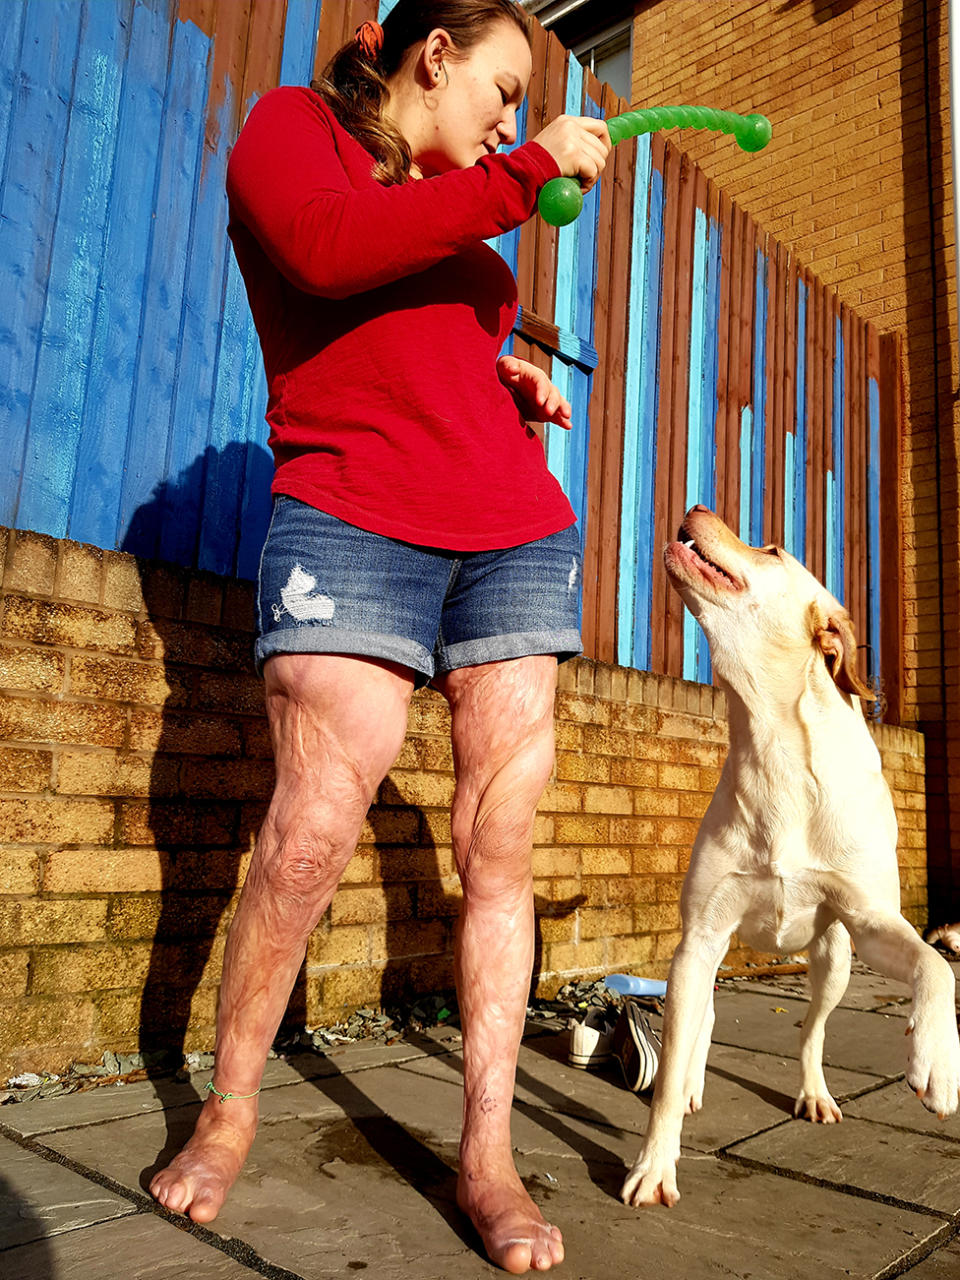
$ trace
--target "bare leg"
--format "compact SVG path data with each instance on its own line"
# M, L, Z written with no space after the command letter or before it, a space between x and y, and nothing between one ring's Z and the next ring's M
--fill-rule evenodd
M960 1043L958 1039L956 1007L956 983L950 965L921 939L902 916L865 911L851 913L843 921L853 938L859 958L876 971L908 984L913 990L913 1010L905 1032L912 1037L905 1079L927 1109L943 1117L956 1112L960 1093Z
M413 682L405 668L355 658L307 654L274 656L266 665L266 697L277 771L276 787L227 938L218 1010L215 1085L220 1091L243 1095L257 1091L271 1042L275 1036L312 931L328 905L353 850L370 801L402 745ZM257 1125L257 1098L221 1100L211 1093L199 1116L194 1134L181 1153L151 1181L150 1191L161 1204L200 1223L215 1218L249 1151Z
M850 936L840 921L834 921L809 947L810 1003L801 1034L801 1089L795 1104L794 1115L816 1122L831 1123L842 1121L842 1111L830 1093L823 1074L822 1063L826 1019L842 998L849 981L851 961Z
M453 840L464 896L457 937L456 971L464 1040L464 1106L457 1202L478 1229L491 1260L512 1274L548 1269L564 1258L560 1231L547 1224L521 1184L512 1157L510 1114L534 952L534 928L531 856L534 812L554 762L553 723L556 659L538 656L462 669L436 681L450 703L457 784L453 805Z
M731 930L718 931L698 929L685 932L671 964L664 1009L663 1050L655 1084L649 1123L640 1155L627 1176L621 1191L623 1202L636 1206L661 1203L671 1207L678 1201L677 1174L683 1118L689 1101L688 1084L696 1051L701 1046L705 1026L712 1028L712 987L719 964L728 947Z

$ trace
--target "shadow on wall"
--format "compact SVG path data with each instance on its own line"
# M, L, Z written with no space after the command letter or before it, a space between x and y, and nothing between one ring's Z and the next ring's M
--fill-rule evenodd
M785 12L803 6L811 6L814 19L818 24L822 24L855 7L861 0L785 0L779 7L779 12Z
M141 559L142 592L150 630L150 655L161 669L166 691L160 712L133 711L131 747L152 753L149 794L123 804L124 844L157 849L161 879L158 897L130 897L118 905L125 937L152 941L149 968L142 996L139 1023L140 1050L155 1062L150 1074L160 1077L166 1067L180 1065L190 1023L212 1025L219 965L229 906L239 886L243 859L252 846L272 786L273 770L263 711L262 685L254 673L252 652L255 622L253 584ZM268 494L273 465L268 453L259 445L231 443L223 451L210 447L174 480L162 483L132 517L121 549L143 557L171 545L171 527L183 523L194 545L187 545L181 532L181 560L196 561L200 534L197 516L211 474L244 477ZM235 545L251 532L236 524Z

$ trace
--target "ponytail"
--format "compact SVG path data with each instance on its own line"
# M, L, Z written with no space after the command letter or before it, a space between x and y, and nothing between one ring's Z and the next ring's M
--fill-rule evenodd
M311 81L311 88L323 98L341 124L374 158L373 176L383 184L402 183L408 178L412 161L409 145L398 129L382 114L388 95L387 81L400 67L411 48L428 37L431 31L442 27L450 36L456 51L462 55L482 40L492 22L512 21L531 42L532 21L513 0L399 0L383 24L363 23L355 37L335 53L318 80Z

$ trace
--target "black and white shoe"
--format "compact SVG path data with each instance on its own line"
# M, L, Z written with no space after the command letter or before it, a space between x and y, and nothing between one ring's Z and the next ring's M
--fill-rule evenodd
M613 1055L619 1060L627 1087L635 1092L643 1092L653 1085L659 1063L661 1040L646 1017L632 1000L626 999L613 1033L612 1048Z

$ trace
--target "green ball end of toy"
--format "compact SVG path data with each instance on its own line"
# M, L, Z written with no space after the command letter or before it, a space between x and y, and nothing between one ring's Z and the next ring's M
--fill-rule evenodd
M745 124L750 125L739 130L736 136L739 145L744 151L753 152L761 150L768 144L772 136L772 127L770 121L764 116L760 114L751 114L745 118Z
M579 183L575 179L562 177L548 181L541 190L538 199L538 207L540 214L548 224L559 227L567 225L575 220L582 210L583 198Z

